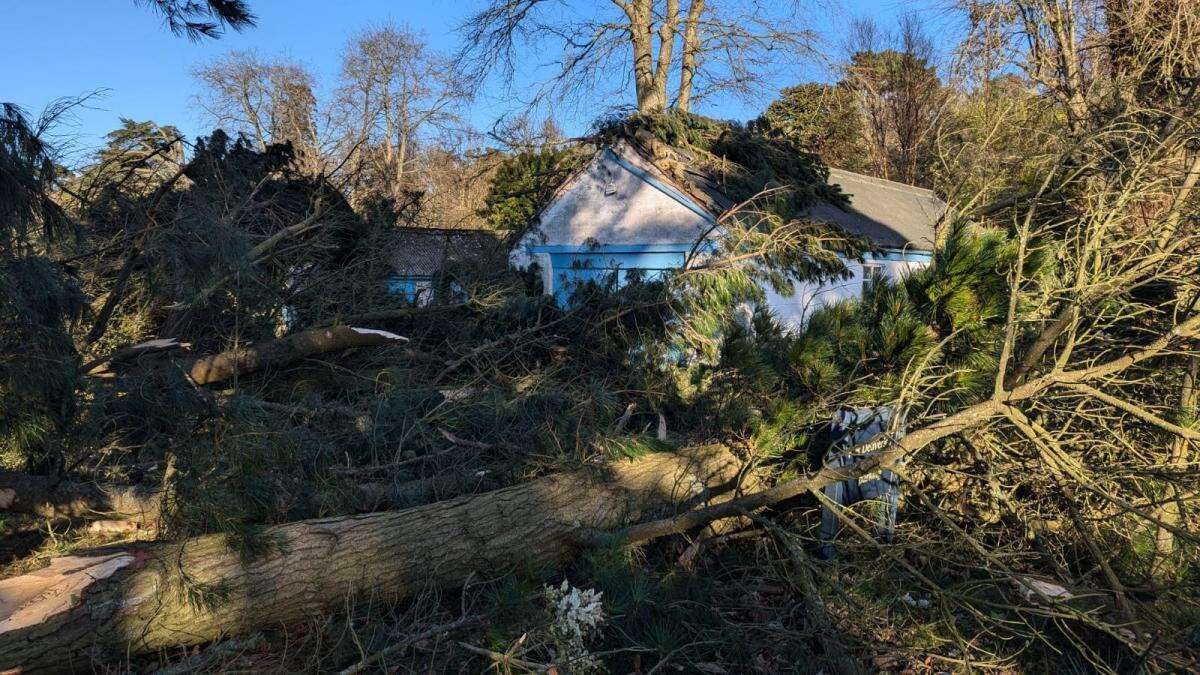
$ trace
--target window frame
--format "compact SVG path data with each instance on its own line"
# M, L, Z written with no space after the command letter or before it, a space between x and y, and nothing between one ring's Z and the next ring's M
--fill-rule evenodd
M878 283L886 278L886 266L879 262L864 262L862 265L862 291L864 295L871 292L877 287Z

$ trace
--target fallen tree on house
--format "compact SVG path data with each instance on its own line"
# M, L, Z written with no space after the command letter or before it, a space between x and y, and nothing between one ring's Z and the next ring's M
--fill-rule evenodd
M311 356L355 348L397 344L407 342L406 338L384 330L346 326L334 326L298 332L273 341L235 348L215 354L191 359L182 366L192 381L199 386L214 384L269 368L285 366ZM93 375L107 374L111 367L122 362L134 360L143 355L187 346L173 339L159 339L119 350L110 357L84 366L84 372Z
M361 591L399 599L431 586L456 586L475 573L490 573L522 564L541 566L560 564L571 557L586 533L615 529L668 509L685 508L735 487L742 464L722 446L707 446L677 453L656 453L579 472L551 476L497 491L404 510L360 516L310 520L270 528L261 533L256 556L233 549L224 535L206 535L177 544L110 550L93 555L57 559L45 570L0 581L0 669L19 668L26 672L89 667L100 654L141 653L181 645L190 645L303 618Z

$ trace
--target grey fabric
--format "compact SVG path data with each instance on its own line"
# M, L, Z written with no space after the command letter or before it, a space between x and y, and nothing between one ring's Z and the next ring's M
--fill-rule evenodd
M885 450L892 437L888 432L892 422L893 410L890 406L839 411L833 417L830 430L833 443L825 458L825 464L831 468L849 468ZM859 478L841 481L826 487L824 493L831 502L841 508L871 499L876 502L876 536L885 541L891 542L894 531L899 499L899 477L890 469L874 474L867 474ZM834 554L833 541L841 528L841 520L836 512L827 505L823 508L820 535L822 543L821 552L826 559ZM856 447L875 440L882 441L862 451L855 451ZM903 435L903 419L898 419L894 432L898 435Z

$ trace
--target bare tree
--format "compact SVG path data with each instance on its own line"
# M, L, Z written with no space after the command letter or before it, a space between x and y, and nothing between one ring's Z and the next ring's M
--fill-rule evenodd
M317 103L314 92L314 78L302 65L282 59L264 60L253 52L235 50L197 69L193 75L205 89L198 99L200 105L212 122L231 131L248 135L261 150L271 144L291 142L304 167L315 168L319 163L320 145L317 121Z
M477 84L496 70L511 84L519 50L541 51L550 46L564 50L554 73L537 91L534 102L547 98L560 100L604 89L621 89L632 80L639 113L661 112L673 103L680 111L688 111L696 100L719 91L748 95L760 92L767 71L811 50L815 34L802 28L795 3L690 1L684 11L682 0L612 0L607 12L599 8L586 15L563 16L546 0L494 0L462 25L465 42L456 59ZM679 84L672 95L670 80L677 75Z
M459 109L470 97L446 58L430 49L421 34L405 27L388 25L366 31L351 40L343 55L339 98L340 120L346 131L343 141L347 151L385 186L381 193L396 198L411 185L409 179L414 170L418 146L433 134L457 127L461 124Z
M902 20L898 34L893 36L883 34L872 20L855 21L848 49L851 54L843 82L857 96L865 123L866 139L873 173L882 177L914 184L925 183L925 169L938 118L945 100L945 94L932 60L934 56L932 42L912 15Z
M1099 51L1094 43L1103 35L1103 0L1004 0L1000 2L981 2L977 0L959 0L958 4L971 20L971 34L962 46L964 53L974 60L986 58L995 66L1015 65L1032 81L1042 87L1062 105L1070 128L1077 134L1084 129L1088 112L1088 101L1094 94L1093 88L1098 84L1097 73Z

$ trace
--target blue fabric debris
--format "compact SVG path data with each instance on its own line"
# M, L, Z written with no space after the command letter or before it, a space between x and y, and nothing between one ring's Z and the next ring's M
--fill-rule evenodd
M825 464L831 468L850 468L883 452L894 438L904 434L902 415L889 434L894 412L890 406L837 411L831 422L830 433L832 444L825 457ZM826 487L824 493L831 503L842 508L867 500L877 500L876 517L876 536L887 543L893 538L900 494L899 477L890 469L835 483ZM821 555L827 559L835 553L832 543L841 527L841 521L830 505L823 507L820 537L822 542ZM883 441L858 452L855 448L875 440Z

